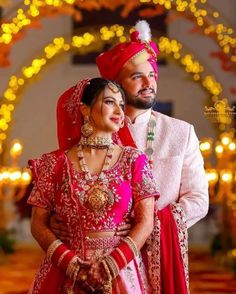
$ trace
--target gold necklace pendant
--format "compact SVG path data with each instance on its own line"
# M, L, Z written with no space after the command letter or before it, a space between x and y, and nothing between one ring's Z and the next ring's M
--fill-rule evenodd
M81 170L85 172L85 178L87 182L85 195L80 199L83 205L84 205L91 210L97 215L103 213L105 209L109 206L113 205L115 200L112 192L108 188L108 181L104 172L109 168L110 162L112 158L112 154L114 149L113 143L108 149L103 165L102 169L100 173L96 178L90 174L86 163L84 159L84 156L81 145L79 145L78 150L78 154L79 162Z
M98 213L103 210L108 203L109 201L109 196L107 192L106 193L105 188L102 184L97 183L92 187L90 189L87 193L85 200L85 204L92 210L96 213Z

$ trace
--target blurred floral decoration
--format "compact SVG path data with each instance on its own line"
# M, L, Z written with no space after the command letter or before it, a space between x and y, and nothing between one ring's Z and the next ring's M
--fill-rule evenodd
M11 226L11 224L15 219L17 214L16 213L15 202L22 198L25 194L25 192L31 180L31 176L29 171L24 168L20 168L18 162L20 156L22 152L23 147L19 140L14 140L11 145L9 154L2 154L1 160L0 175L0 252L9 253L13 252L14 238L14 231ZM5 157L10 156L10 161ZM10 164L3 164L8 162Z
M217 212L216 221L217 221L219 233L215 237L212 244L212 253L220 256L223 262L231 266L236 272L236 149L235 128L230 131L221 133L218 140L214 143L212 138L203 138L199 146L205 161L205 169L209 184L210 204L217 208Z

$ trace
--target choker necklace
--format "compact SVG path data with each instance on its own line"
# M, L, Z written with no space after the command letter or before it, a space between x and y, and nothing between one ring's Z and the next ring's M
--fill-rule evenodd
M82 136L80 140L79 145L83 146L84 147L88 147L96 149L104 149L109 147L113 142L112 138L110 137L92 137L92 136L87 138L87 137Z
M83 205L87 207L93 211L96 215L102 213L104 209L105 209L107 205L112 205L114 202L114 198L113 194L109 192L108 185L108 180L104 172L109 168L112 159L112 155L114 150L114 144L111 144L108 148L102 168L101 172L99 174L92 176L85 161L83 150L81 144L77 148L77 155L79 160L79 164L81 169L85 174L85 179L87 180L86 191L86 195L80 199Z

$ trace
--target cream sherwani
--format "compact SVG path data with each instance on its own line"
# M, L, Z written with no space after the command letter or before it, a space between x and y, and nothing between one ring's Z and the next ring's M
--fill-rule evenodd
M169 117L158 112L154 112L156 119L156 126L154 146L154 156L153 173L159 186L160 197L157 203L159 209L163 208L169 204L177 201L182 207L186 215L187 226L190 227L206 215L209 206L208 185L203 165L203 160L199 148L199 142L194 130L193 126L183 121ZM137 117L133 124L128 120L129 128L138 148L144 152L146 148L147 130L151 113L150 109L143 114Z

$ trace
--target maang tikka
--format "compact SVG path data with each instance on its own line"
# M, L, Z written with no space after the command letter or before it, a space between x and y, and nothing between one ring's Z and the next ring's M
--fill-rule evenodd
M94 131L94 129L91 123L90 122L89 118L87 115L84 119L84 123L81 128L81 132L84 137L88 137L92 135Z

